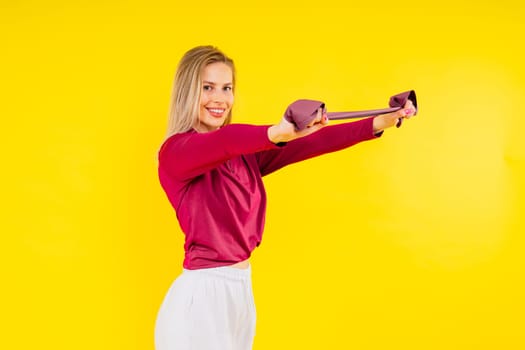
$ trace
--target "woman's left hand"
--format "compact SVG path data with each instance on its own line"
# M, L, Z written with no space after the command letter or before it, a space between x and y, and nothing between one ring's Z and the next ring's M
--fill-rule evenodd
M375 117L373 123L374 133L376 133L393 126L400 122L400 119L408 119L415 115L416 109L413 104L411 100L408 100L402 109L398 110L398 111L382 115Z

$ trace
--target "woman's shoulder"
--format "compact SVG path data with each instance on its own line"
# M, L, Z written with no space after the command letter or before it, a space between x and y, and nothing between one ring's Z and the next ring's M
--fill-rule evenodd
M192 129L187 131L173 134L167 137L160 146L159 153L163 151L168 145L182 141L186 139L193 134L197 133L196 132L196 131Z

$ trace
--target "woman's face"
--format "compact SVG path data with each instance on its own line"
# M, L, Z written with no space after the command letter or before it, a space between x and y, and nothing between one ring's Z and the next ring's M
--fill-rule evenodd
M218 129L224 124L226 118L231 110L234 98L233 95L232 71L230 67L224 63L220 62L216 62L206 66L202 73L202 88L200 101L199 122L194 128L199 132L206 132Z

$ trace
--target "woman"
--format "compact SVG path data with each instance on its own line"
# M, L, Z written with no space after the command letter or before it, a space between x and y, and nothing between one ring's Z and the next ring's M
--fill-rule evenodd
M234 101L235 73L233 61L213 46L201 46L192 49L184 55L178 66L172 95L167 138L159 151L159 180L175 211L185 237L185 255L183 272L170 287L158 314L155 330L156 350L215 349L251 350L255 331L255 310L251 286L249 258L252 251L261 242L265 219L266 199L262 177L286 165L345 148L362 141L377 138L383 130L396 124L399 118L409 118L416 112L410 101L398 112L327 127L328 120L321 108L307 129L296 131L295 126L283 118L278 124L263 126L231 124L231 109Z

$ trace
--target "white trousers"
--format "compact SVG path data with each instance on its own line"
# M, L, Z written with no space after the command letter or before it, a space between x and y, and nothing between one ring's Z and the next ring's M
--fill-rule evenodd
M255 333L255 309L251 281L251 268L245 269L240 269L229 267L221 267L196 270L185 270L173 283L167 293L158 313L155 328L155 350L251 350Z

